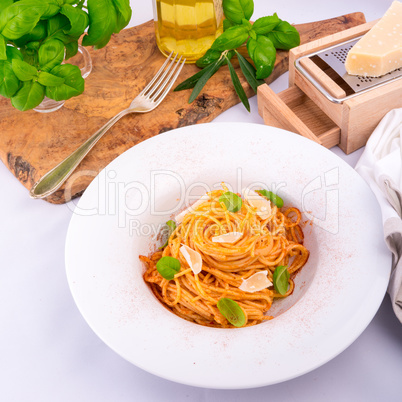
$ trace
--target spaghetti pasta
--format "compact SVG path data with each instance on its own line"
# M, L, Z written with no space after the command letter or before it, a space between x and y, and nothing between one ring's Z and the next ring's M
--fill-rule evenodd
M163 305L177 315L185 319L202 325L216 327L234 327L216 306L221 298L230 298L238 304L244 313L246 320L246 326L254 325L273 318L267 314L275 298L285 297L293 292L294 284L292 275L304 266L309 256L309 252L303 244L303 232L301 226L301 212L295 207L283 208L283 212L275 205L270 202L270 212L264 214L264 218L247 198L242 200L241 208L236 212L231 212L220 197L228 190L223 184L223 189L209 192L202 202L185 214L182 221L171 234L166 247L149 257L139 256L147 267L143 278L150 286L153 292ZM271 284L273 280L273 273L278 266L286 266L290 276L286 292L282 295L272 286L256 291L246 291L239 289L243 282L258 272L265 271ZM172 256L180 261L180 271L174 274L173 279L165 279L158 271L156 266L161 257ZM180 249L184 244L202 256L202 271L196 275ZM242 237L237 236L232 244L213 240L214 237L234 232L242 233Z

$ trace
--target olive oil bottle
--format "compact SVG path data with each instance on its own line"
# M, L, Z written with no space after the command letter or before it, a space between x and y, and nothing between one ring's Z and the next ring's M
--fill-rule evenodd
M222 23L223 17L222 0L153 0L156 37L157 44L160 50L164 55L168 56L172 50L187 59L187 63L193 63L205 53L214 41L222 32Z

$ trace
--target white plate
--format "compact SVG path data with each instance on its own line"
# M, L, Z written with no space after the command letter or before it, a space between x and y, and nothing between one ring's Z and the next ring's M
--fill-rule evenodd
M340 353L358 337L374 316L386 291L391 265L390 255L383 243L382 227L379 207L369 188L353 169L330 151L298 135L263 125L215 123L187 127L161 134L134 147L116 159L93 181L80 200L70 224L66 246L66 265L69 284L76 303L86 321L103 341L124 358L147 371L170 380L195 386L230 389L262 386L287 380L317 368ZM137 258L141 254L149 254L159 243L150 232L171 218L174 212L184 208L180 201L186 198L184 191L200 181L210 188L224 180L236 191L258 181L283 197L286 203L298 206L313 223L305 227L306 244L312 253L309 261L296 278L296 289L293 295L272 307L277 318L254 327L235 329L206 328L176 317L158 302L142 279L144 268ZM201 186L191 190L192 195L205 193Z

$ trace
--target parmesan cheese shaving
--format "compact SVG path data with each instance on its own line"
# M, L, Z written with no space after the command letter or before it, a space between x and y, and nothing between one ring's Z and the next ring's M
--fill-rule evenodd
M243 233L239 232L230 232L228 233L212 237L212 242L223 243L234 243L238 240L243 237Z
M198 274L201 272L202 268L202 258L201 254L196 251L185 245L180 246L180 251L190 267L194 274Z
M204 194L201 198L197 200L194 204L177 215L175 216L175 220L179 225L183 220L184 218L187 213L192 212L199 206L203 203L209 200L209 198L210 198L208 194Z
M268 286L272 286L272 282L268 279L267 274L268 276L268 271L264 270L256 273L251 276L248 279L244 280L244 278L242 283L239 287L239 289L246 292L253 293L264 289L270 287Z
M263 219L264 219L268 218L271 214L271 206L270 201L267 200L267 199L260 195L255 191L247 188L243 190L243 195L245 199L251 206L257 209L256 213L259 216Z

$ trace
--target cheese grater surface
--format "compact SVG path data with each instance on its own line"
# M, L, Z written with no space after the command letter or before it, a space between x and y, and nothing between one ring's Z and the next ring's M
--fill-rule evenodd
M402 78L402 68L397 69L380 77L358 76L350 75L346 72L345 63L348 52L358 41L361 38L359 37L331 47L310 54L302 57L312 58L313 56L317 56L336 72L349 86L355 93L344 98L340 99L335 98L326 91L299 63L300 58L295 61L296 68L312 82L316 88L320 90L327 98L334 102L338 103L355 96L360 93L376 88L396 79Z

